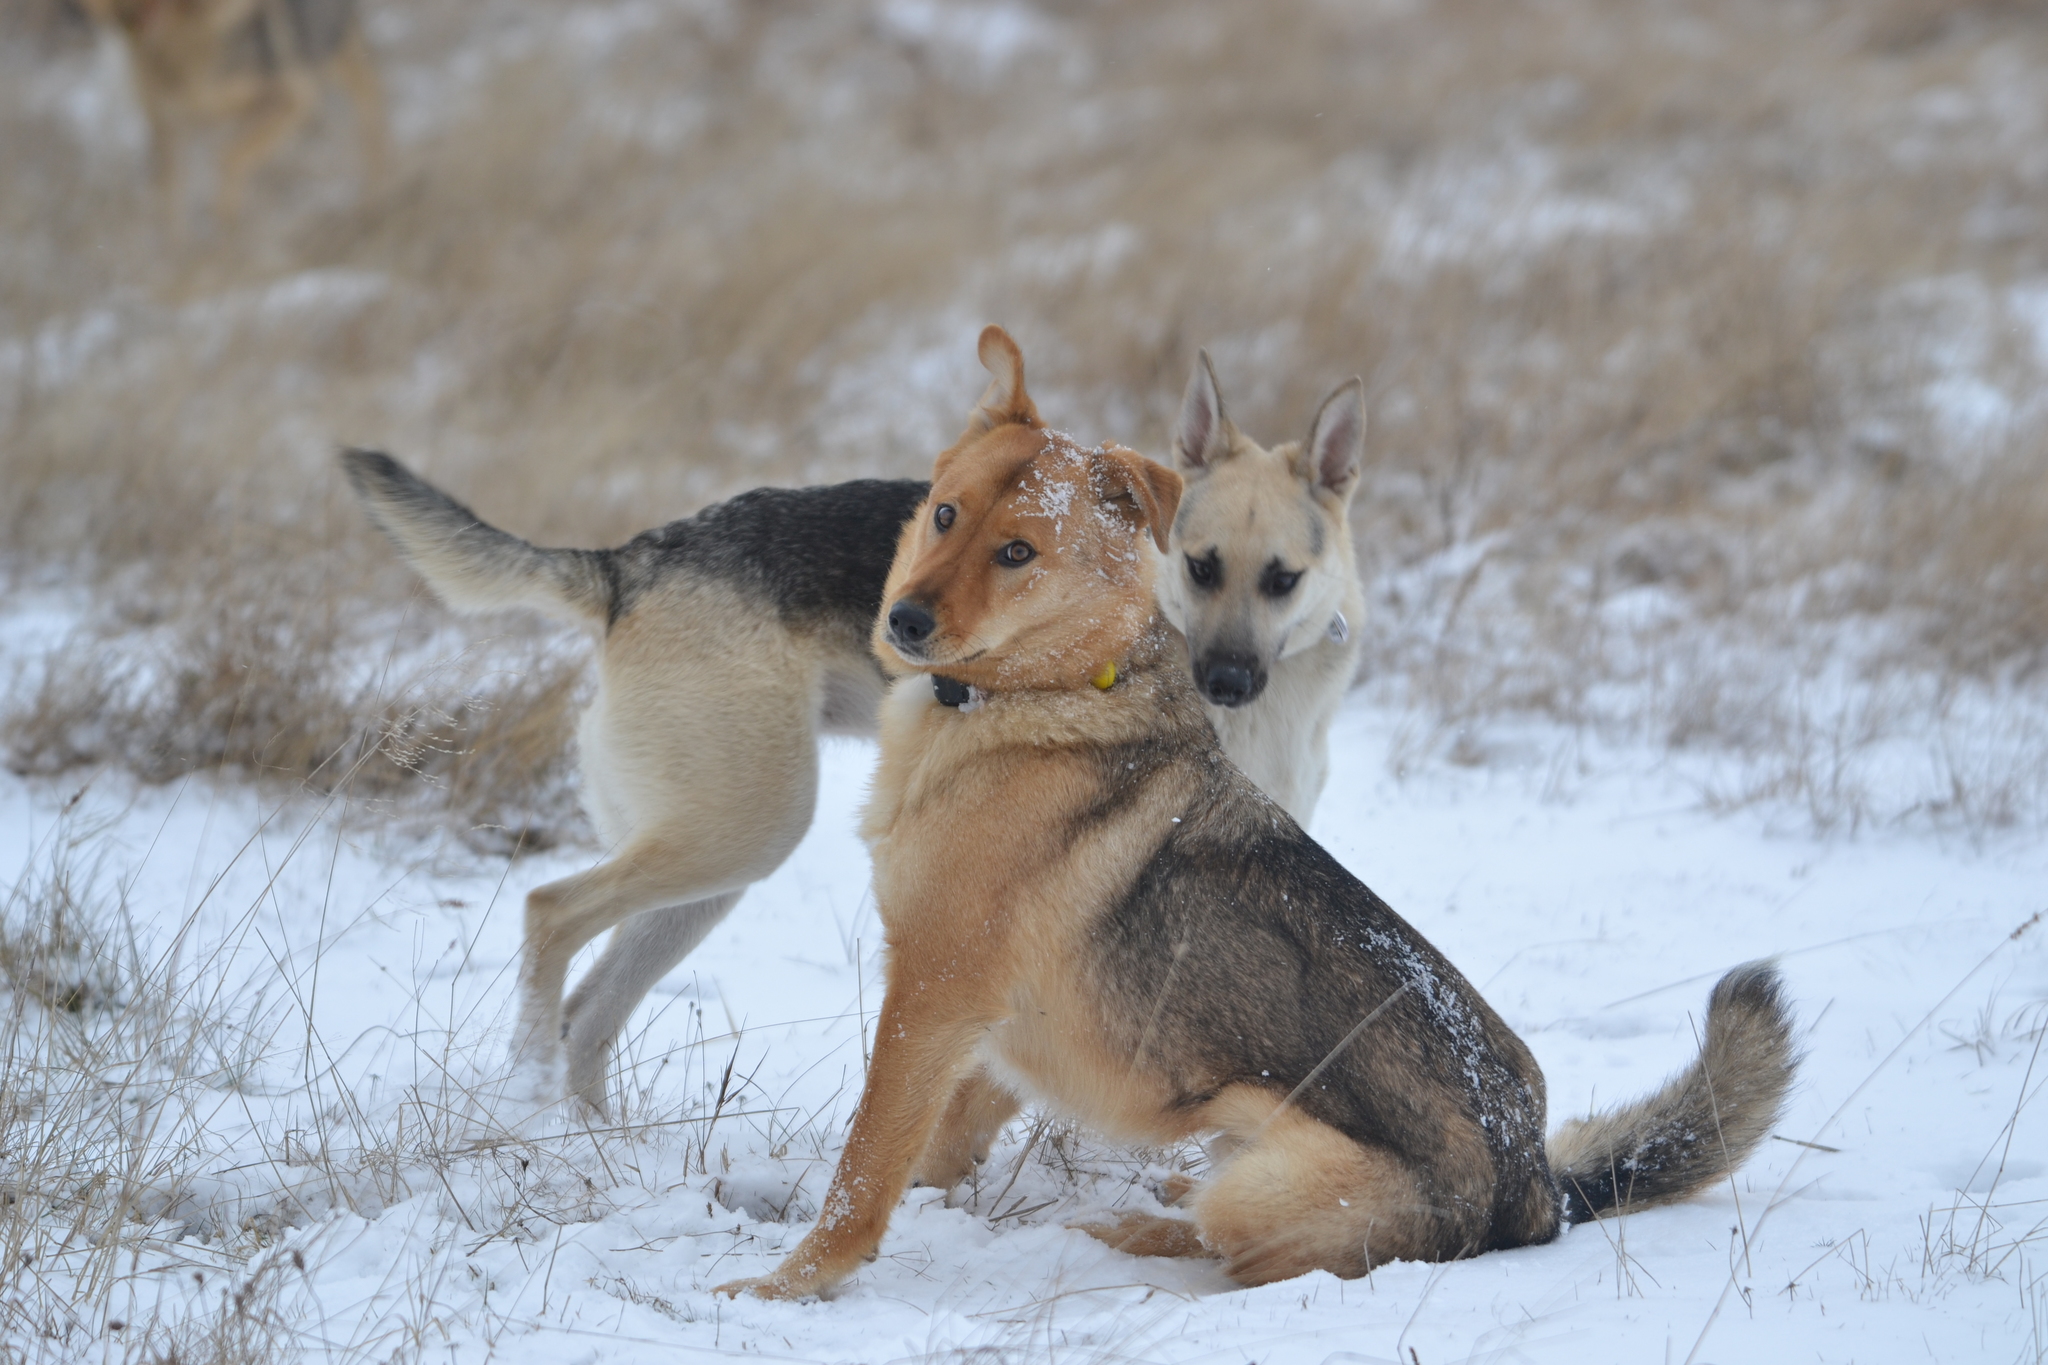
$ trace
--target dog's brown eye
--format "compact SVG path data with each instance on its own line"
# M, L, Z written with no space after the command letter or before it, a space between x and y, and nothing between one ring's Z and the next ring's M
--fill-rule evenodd
M950 504L940 504L934 512L934 521L938 530L943 532L949 529L954 523L956 515L956 508Z
M1005 545L999 553L1000 562L1010 566L1021 566L1035 557L1035 549L1025 541L1013 540Z
M1190 580L1198 586L1205 587L1215 586L1218 576L1218 564L1214 550L1200 559L1190 556L1186 556L1187 569Z

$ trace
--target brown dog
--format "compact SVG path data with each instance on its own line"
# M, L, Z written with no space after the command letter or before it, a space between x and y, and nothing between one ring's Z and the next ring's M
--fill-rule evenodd
M291 136L317 104L322 78L331 76L351 96L362 138L367 180L381 176L387 140L381 88L363 36L356 0L81 0L90 14L121 37L149 128L152 178L165 224L175 230L178 223L180 141L192 125L228 123L234 130L223 160L216 200L216 214L223 223L236 219L246 179Z
M1791 1078L1790 1021L1770 967L1738 968L1715 988L1701 1057L1655 1096L1564 1132L1546 1146L1544 1080L1528 1050L1457 970L1233 767L1220 748L1151 589L1180 491L1178 476L1120 447L1085 448L1039 423L1014 342L991 327L980 352L996 378L960 442L939 457L926 506L906 530L888 581L876 650L904 670L883 707L881 764L864 826L891 957L872 1063L844 1153L816 1226L771 1276L722 1286L777 1298L815 1294L847 1276L875 1249L911 1177L956 1179L1026 1093L1121 1140L1157 1145L1210 1134L1217 1168L1190 1196L1193 1220L1137 1215L1091 1233L1135 1253L1217 1256L1236 1280L1253 1285L1321 1268L1353 1277L1388 1259L1440 1260L1551 1239L1565 1223L1690 1195L1739 1164L1774 1122Z

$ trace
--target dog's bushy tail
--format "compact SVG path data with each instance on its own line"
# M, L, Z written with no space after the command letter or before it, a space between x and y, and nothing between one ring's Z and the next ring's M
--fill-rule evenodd
M471 511L382 452L350 448L341 455L345 471L373 520L449 607L473 613L523 605L580 624L603 623L612 615L615 589L607 563L610 551L541 548L485 523Z
M1798 1062L1792 1043L1792 1018L1775 965L1757 961L1731 970L1712 990L1700 1056L1652 1095L1609 1112L1565 1124L1548 1141L1549 1163L1564 1195L1566 1222L1577 1225L1616 1210L1631 1210L1686 1199L1741 1166L1779 1118Z

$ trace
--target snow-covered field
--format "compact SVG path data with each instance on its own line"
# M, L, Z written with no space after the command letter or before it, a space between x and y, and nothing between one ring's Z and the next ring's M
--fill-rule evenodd
M64 0L0 0L0 1363L649 1359L717 1353L823 1360L1832 1360L2048 1361L2048 948L2048 8L1988 0L1546 0L1542 3L906 0L777 7L718 0L364 0L395 133L387 183L363 178L338 104L263 168L238 227L201 210L218 150L198 146L180 246L149 211L141 110L117 47ZM1373 607L1315 833L1461 965L1537 1052L1557 1119L1639 1093L1686 1060L1710 982L1736 962L1781 957L1809 1053L1785 1126L1725 1190L1508 1255L1234 1291L1206 1267L1115 1255L1066 1225L1135 1202L1200 1152L1127 1152L1027 1116L955 1200L913 1192L873 1265L819 1304L714 1301L708 1286L765 1271L813 1217L854 1105L879 995L879 933L854 825L872 749L834 745L811 838L648 1002L624 1053L617 1120L593 1132L520 1112L501 1093L522 895L592 857L567 792L575 648L515 621L478 633L429 605L335 477L338 441L391 448L507 528L551 544L602 544L749 486L924 473L983 383L971 340L991 320L1018 334L1049 418L1159 457L1196 347L1214 356L1234 415L1267 443L1298 433L1332 383L1364 375L1373 409L1354 529Z
M21 1087L29 1055L87 1057L99 1115L136 1186L112 1262L91 1259L110 1236L58 1188L19 1189L5 1281L17 1351L25 1359L157 1358L255 1342L341 1359L662 1360L722 1353L813 1360L998 1359L1248 1361L1651 1360L2040 1361L2048 1345L2048 1146L2036 1097L2048 1076L2048 849L2021 835L1972 843L1913 832L1821 839L1768 806L1715 815L1699 799L1711 775L1644 751L1582 751L1564 731L1526 731L1527 765L1386 775L1399 718L1353 697L1334 735L1335 772L1313 832L1459 963L1533 1047L1549 1078L1553 1119L1644 1091L1687 1057L1709 982L1735 962L1779 955L1796 1002L1808 1057L1786 1123L1736 1180L1693 1204L1576 1228L1554 1244L1443 1266L1396 1264L1348 1284L1322 1274L1246 1292L1205 1266L1115 1254L1065 1226L1091 1211L1150 1201L1155 1180L1194 1153L1123 1152L1025 1117L1006 1134L973 1191L913 1191L898 1210L878 1259L824 1302L714 1300L710 1285L768 1269L812 1218L861 1084L864 1040L879 1003L878 932L854 821L874 753L865 743L832 743L811 836L654 995L635 1020L616 1127L514 1136L511 1105L497 1099L523 890L592 856L587 849L500 861L394 834L380 812L210 781L138 790L110 774L85 790L0 778L0 864L23 868L22 896L46 887L67 837L96 852L102 923L125 903L140 973L184 1003L153 1031L122 1030L142 988L50 1012L17 993L7 1137L17 1150L36 1124ZM158 1067L197 1030L208 1066ZM125 1051L75 1046L94 1035L145 1041Z

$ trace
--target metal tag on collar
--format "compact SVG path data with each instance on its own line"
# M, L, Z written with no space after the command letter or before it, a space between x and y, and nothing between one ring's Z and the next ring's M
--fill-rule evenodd
M939 704L951 708L959 708L973 697L973 690L970 686L942 675L932 674L935 697Z
M1348 623L1342 611L1334 613L1328 625L1326 633L1333 642L1342 644L1348 641L1349 631Z

